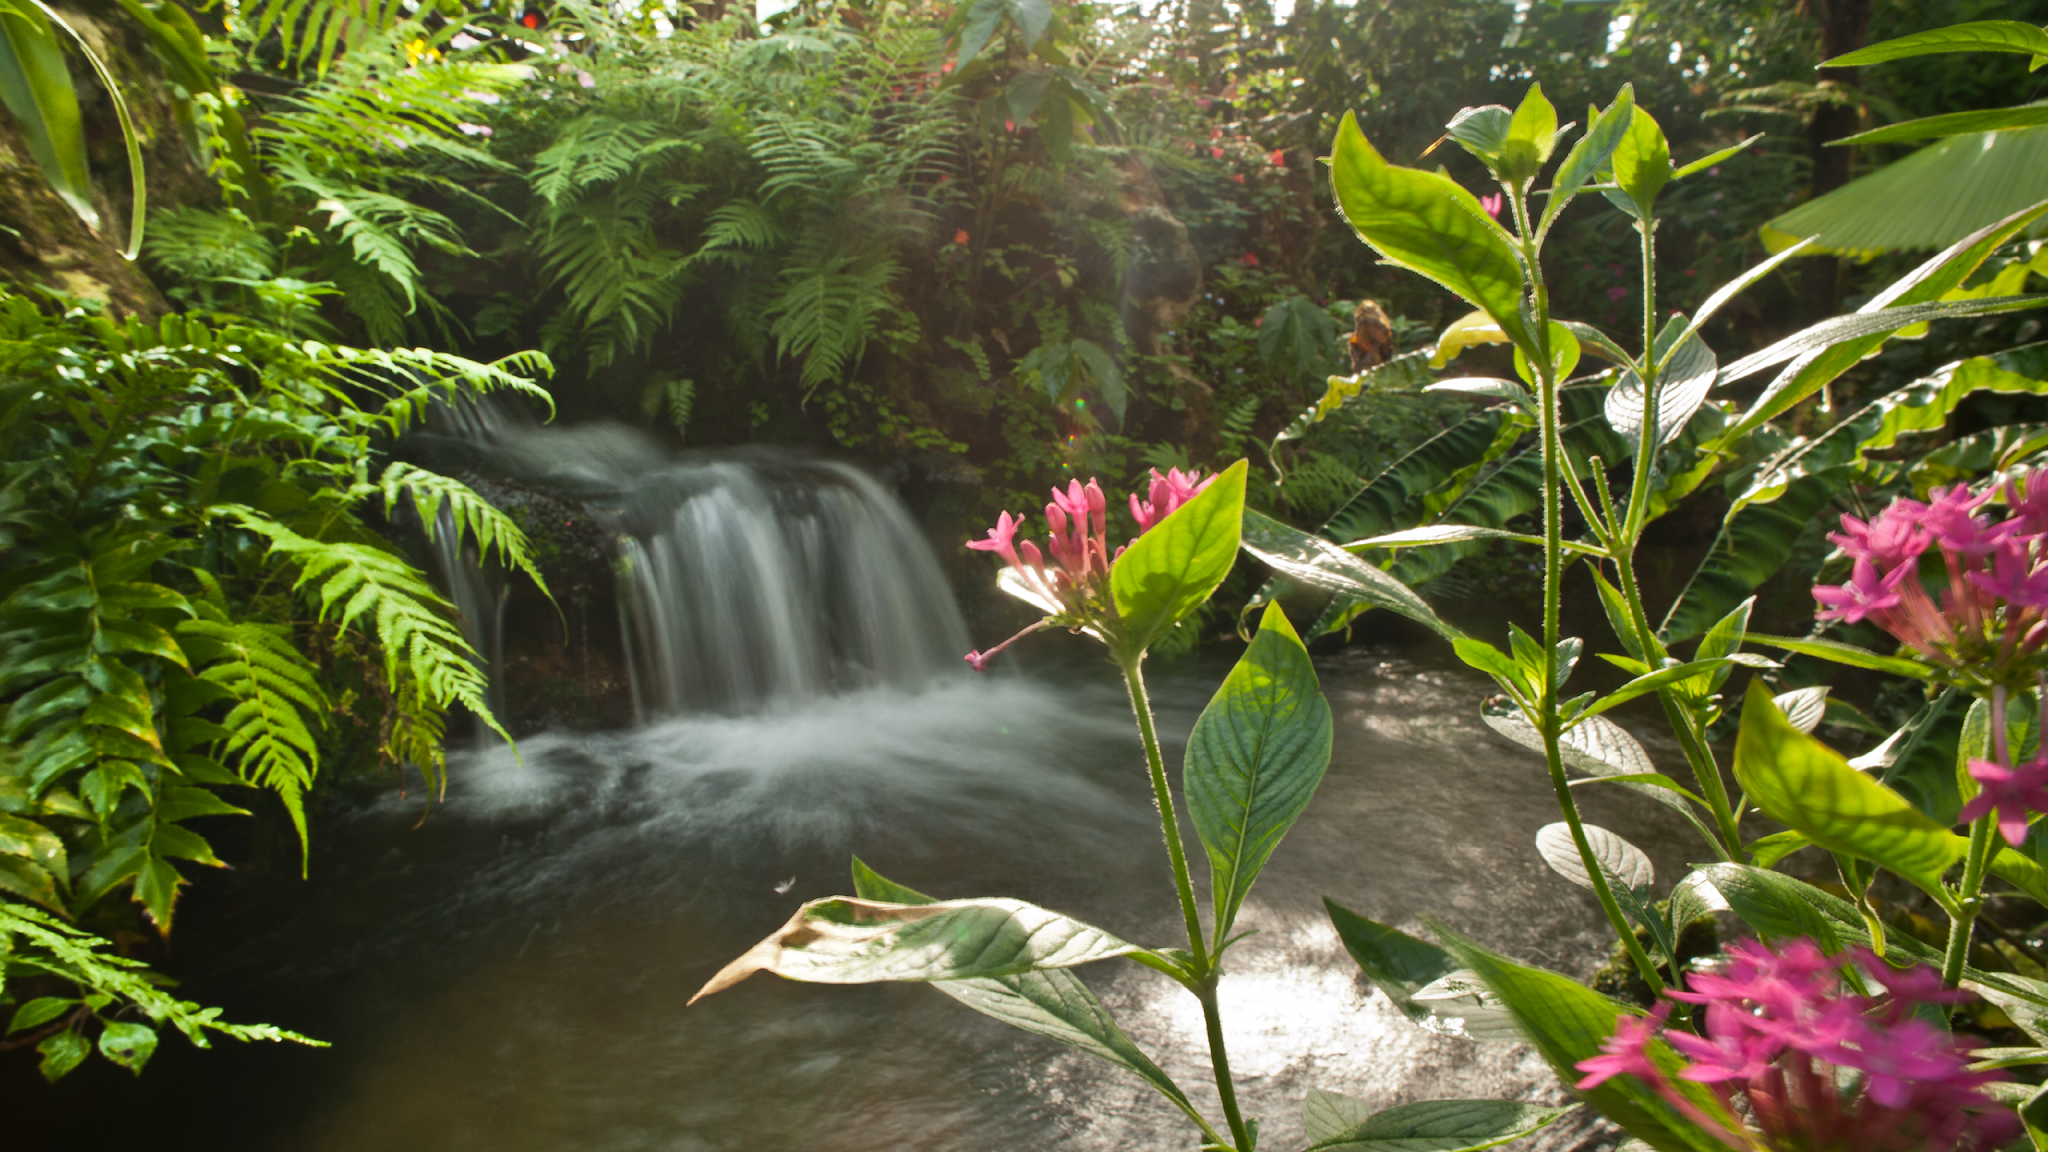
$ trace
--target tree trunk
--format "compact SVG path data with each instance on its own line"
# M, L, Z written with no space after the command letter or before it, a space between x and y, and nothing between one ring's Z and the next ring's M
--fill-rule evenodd
M1826 146L1827 142L1854 134L1859 128L1859 112L1854 106L1826 102L1816 109L1809 128L1809 151L1812 162L1811 196L1818 197L1846 185L1850 179L1854 148ZM1821 60L1831 59L1865 46L1873 0L1809 0L1809 9L1820 29ZM1802 281L1803 309L1810 324L1839 312L1845 262L1839 258L1806 259ZM1817 83L1824 89L1853 87L1857 69L1818 69Z

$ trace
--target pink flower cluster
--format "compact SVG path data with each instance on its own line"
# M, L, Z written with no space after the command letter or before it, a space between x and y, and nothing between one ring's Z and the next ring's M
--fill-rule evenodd
M1868 950L1828 957L1809 939L1797 939L1778 951L1749 940L1728 948L1729 963L1718 972L1690 975L1691 992L1670 992L1673 999L1703 1006L1701 1033L1664 1028L1669 1002L1647 1017L1623 1017L1598 1056L1579 1062L1581 1091L1623 1074L1641 1079L1706 1132L1730 1147L1748 1152L1831 1149L1883 1152L1996 1149L2018 1132L2017 1118L1982 1092L1985 1085L2006 1078L1998 1071L1970 1071L1970 1054L1942 1029L1912 1013L1915 1004L1949 1004L1965 998L1926 968L1894 969ZM1705 1086L1720 1105L1714 1110L1670 1080L1649 1050L1660 1029L1665 1042L1688 1060L1676 1078ZM1837 970L1852 959L1889 993L1878 1001L1843 989Z
M2048 756L2038 756L2032 760L2010 768L1991 760L1969 759L1966 769L1981 789L1960 811L1957 822L1967 824L1996 811L1999 831L2010 845L2018 847L2026 841L2032 812L2048 812Z
M1128 544L1111 553L1107 544L1107 500L1097 481L1091 478L1086 484L1072 480L1065 491L1055 488L1043 512L1050 533L1044 551L1028 540L1014 539L1026 522L1004 510L985 539L968 542L967 548L997 553L1038 601L1061 606L1053 621L1080 627L1103 614L1105 585L1112 564ZM1164 476L1154 469L1144 501L1135 493L1130 498L1130 511L1142 535L1204 490L1215 477L1201 478L1199 470L1170 469ZM1021 636L1045 626L1043 621L987 652L971 652L964 658L977 671L984 670L988 661ZM1045 562L1049 551L1053 564Z
M1868 523L1844 514L1841 532L1828 537L1855 561L1848 583L1817 586L1818 619L1853 623L1869 619L1935 664L1973 671L1989 682L2005 679L2048 638L2048 555L2038 546L2048 532L2048 469L2004 489L2010 515L1996 523L1977 513L1997 490L1973 497L1964 485L1934 492L1929 504L1901 497ZM1938 549L1948 578L1937 603L1920 581L1923 554Z

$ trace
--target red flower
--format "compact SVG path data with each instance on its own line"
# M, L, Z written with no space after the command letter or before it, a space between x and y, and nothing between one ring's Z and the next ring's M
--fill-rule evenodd
M969 245L970 240L970 233L966 230L962 229L956 231L953 241L954 245L963 246Z
M1240 257L1240 262L1248 267L1258 267L1260 262L1254 253L1247 252Z

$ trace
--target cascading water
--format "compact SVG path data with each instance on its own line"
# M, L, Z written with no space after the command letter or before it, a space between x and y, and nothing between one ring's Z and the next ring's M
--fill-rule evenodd
M957 668L970 643L949 587L915 523L887 489L856 467L772 452L667 454L640 433L614 426L541 428L487 401L467 401L436 414L435 432L459 444L481 470L579 501L615 534L618 606L637 713L643 722L661 716L701 712L744 714L787 708L821 696L871 687L918 688ZM499 680L506 578L453 544L452 524L444 522L435 537L439 564L472 644Z
M956 666L969 646L965 627L930 550L901 506L876 481L848 465L756 457L674 465L643 480L627 505L621 544L620 609L634 675L636 702L643 715L707 711L741 713L765 710L838 691L877 686L918 687Z

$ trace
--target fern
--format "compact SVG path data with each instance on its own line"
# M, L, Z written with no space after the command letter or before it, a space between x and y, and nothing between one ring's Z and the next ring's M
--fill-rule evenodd
M230 622L215 608L201 618L182 622L177 629L189 653L207 665L198 678L226 690L234 704L220 723L225 732L220 740L225 752L235 760L242 780L278 793L302 842L302 871L309 843L302 798L311 786L320 765L315 733L329 704L320 689L312 663L294 645L288 628L249 621Z
M898 307L890 286L901 270L893 253L850 254L837 252L816 241L801 248L781 274L781 291L767 310L780 355L802 358L801 379L807 394L838 377L860 358L882 315Z
M279 37L287 65L298 68L310 62L323 74L343 52L368 40L395 24L406 9L400 0L257 0L241 10L248 39L258 43L274 33Z
M642 404L643 414L650 422L658 415L664 414L679 436L685 435L692 415L695 396L695 381L685 378L661 377L650 381L643 393Z
M237 278L259 280L275 275L277 250L243 215L194 207L155 212L150 221L143 252L146 258L158 268L180 278L194 280Z
M341 632L367 622L383 652L386 683L395 694L416 690L421 708L440 711L459 703L507 740L511 739L484 700L487 682L478 657L456 626L454 607L429 585L424 575L392 552L370 545L309 539L250 508L228 504L216 509L243 528L268 540L272 553L286 557L300 568L294 590L316 594L319 618L333 621Z
M481 557L489 558L494 552L502 563L526 573L551 598L543 578L533 561L530 543L518 524L458 480L396 461L381 476L381 490L387 509L396 509L407 494L430 536L437 530L443 505L447 506L458 544L466 537L477 545ZM683 420L688 419L686 397Z
M0 901L0 969L0 1003L10 999L4 977L45 975L79 986L104 999L86 1006L86 1015L103 1019L115 1002L132 1007L155 1024L175 1027L197 1047L210 1047L209 1033L243 1041L291 1042L323 1048L326 1043L267 1024L245 1025L221 1022L218 1010L170 996L143 962L112 952L113 944L34 908ZM88 1047L74 1025L42 1041L45 1075L54 1080L82 1060ZM33 1001L14 1016L14 1028L23 1028ZM107 1042L113 1039L112 1029L101 1045L110 1055L123 1049ZM139 1071L148 1049L140 1058L129 1056L123 1060ZM132 1045L136 1025L123 1022ZM66 1003L61 1011L77 1016Z
M590 114L571 121L560 130L554 143L536 157L532 181L535 191L552 207L560 207L570 195L600 184L615 182L645 166L693 146L682 140L663 136L664 127L648 120L621 120L605 114Z

